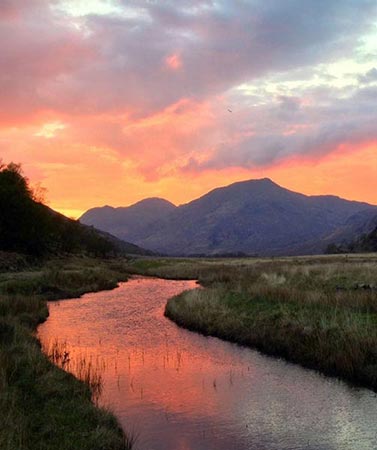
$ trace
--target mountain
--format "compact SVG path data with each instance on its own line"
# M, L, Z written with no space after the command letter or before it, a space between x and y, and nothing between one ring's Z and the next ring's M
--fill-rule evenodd
M35 198L26 178L22 174L20 166L12 163L0 166L0 251L26 254L36 257L55 254L77 253L98 256L107 256L126 253L141 254L148 254L148 252L133 244L121 240L104 232L71 219L51 209Z
M345 200L335 196L308 196L287 190L266 178L235 183L225 187L217 188L196 200L178 207L168 206L165 211L158 211L148 216L147 223L143 222L143 201L127 208L116 208L123 210L115 222L112 215L108 215L109 209L97 208L84 214L80 220L84 223L89 223L158 252L174 255L179 255L239 253L266 255L290 255L310 253L322 253L326 247L339 232L339 239L344 239L339 231L346 228L347 221L354 217L367 215L372 211L377 212L377 207L364 203ZM134 221L129 219L136 207L139 212L138 218ZM145 200L147 206L151 199ZM96 219L101 216L101 221Z
M326 249L326 253L352 253L377 252L377 215L375 211L369 211L368 214L361 214L351 217L345 226L334 236L329 237L330 242Z
M377 218L376 209L372 208L372 209L363 210L355 214L348 218L344 224L336 229L335 232L327 236L325 240L330 243L334 243L342 245L348 245L348 244L361 236L368 234L377 226Z
M128 239L129 236L137 240L141 239L147 232L149 226L154 223L162 219L177 208L174 204L163 199L157 198L149 198L138 202L128 207L121 207L115 208L108 206L94 208L87 211L80 219L83 224L95 226L97 229L105 230L122 239Z
M357 239L349 244L348 248L352 252L377 252L377 215L374 220L375 224L373 230L366 234L362 235Z

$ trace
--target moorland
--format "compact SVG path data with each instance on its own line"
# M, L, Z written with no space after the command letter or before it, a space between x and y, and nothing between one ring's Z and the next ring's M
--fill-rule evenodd
M46 206L36 197L18 165L11 164L0 169L0 200L3 213L0 218L0 407L0 447L9 450L35 450L101 449L124 450L132 447L134 438L122 430L112 413L96 405L90 368L84 370L80 380L56 365L56 354L43 353L35 332L38 325L48 318L47 301L78 297L85 293L114 288L133 274L171 279L196 279L199 284L197 289L185 292L167 302L165 315L179 325L194 331L235 342L345 380L350 383L377 390L377 253L343 253L345 252L374 250L376 229L346 245L333 248L340 254L309 256L221 258L217 257L185 258L156 256L141 248L56 213Z

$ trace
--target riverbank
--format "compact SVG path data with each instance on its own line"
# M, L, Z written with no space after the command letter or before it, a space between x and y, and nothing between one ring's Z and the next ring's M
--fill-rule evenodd
M215 260L155 260L149 263L141 261L136 263L135 270L150 275L175 278L196 275L204 288L184 293L168 302L165 314L179 325L194 331L224 339L258 349L265 353L281 357L309 368L317 369L325 374L339 377L350 382L377 390L377 255L343 255L312 257L264 259Z
M46 300L81 296L85 292L115 288L119 281L125 281L128 273L176 279L198 279L204 288L184 293L168 302L165 314L180 325L199 332L257 348L266 352L377 390L377 255L355 255L348 256L266 259L204 259L140 258L129 261L73 257L47 261L36 266L22 260L14 262L15 270L0 273L0 422L0 448L8 450L66 450L76 448L87 450L123 450L131 448L133 440L125 437L116 420L109 412L98 408L92 403L92 393L88 386L54 365L41 351L40 345L34 335L37 325L48 317Z
M49 260L36 266L30 265L20 271L0 272L0 424L0 448L6 450L70 450L74 449L87 450L124 450L132 448L132 439L124 434L116 419L110 412L96 406L92 401L92 393L89 386L53 364L42 352L39 342L34 336L37 326L48 317L47 300L81 296L86 292L115 288L118 282L126 280L124 262L120 260L104 260L92 258L71 257L71 258Z

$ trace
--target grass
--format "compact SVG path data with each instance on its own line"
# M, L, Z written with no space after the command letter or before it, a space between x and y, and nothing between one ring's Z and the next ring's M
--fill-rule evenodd
M118 280L125 280L123 262L94 260L86 258L76 258L68 260L52 260L44 267L35 268L28 267L26 271L0 274L0 449L5 450L124 450L132 448L134 437L125 435L111 413L96 406L93 401L102 387L101 376L89 361L82 360L77 369L80 380L64 370L67 362L64 355L64 349L56 345L49 354L50 358L43 353L34 333L37 325L48 317L46 298L62 298L80 295L85 292L115 287Z
M377 255L338 255L332 256L264 259L203 260L197 259L156 261L145 270L145 274L169 278L198 278L204 288L186 292L170 300L167 305L165 314L178 324L189 329L256 348L266 353L283 357L304 366L317 369L328 375L334 375L351 382L377 390Z
M78 257L52 260L38 266L30 266L29 261L15 256L12 262L12 271L3 272L0 264L0 447L5 450L125 450L134 446L135 435L125 436L115 419L109 412L94 405L102 387L101 375L94 363L84 355L72 365L69 350L61 343L54 343L42 353L39 343L33 335L38 324L48 317L46 299L75 297L87 292L113 288L130 273L174 279L198 279L203 288L186 292L168 301L166 315L184 327L257 348L261 350L377 390L377 255L338 255L334 256L263 259L212 259L140 258L132 261L91 259Z
M79 380L85 383L90 389L92 401L97 405L103 389L103 380L102 373L105 368L99 361L92 358L83 353L73 355L66 342L61 342L57 339L52 342L46 343L42 346L43 351L54 365L74 375Z
M115 288L119 281L125 281L127 278L124 263L116 260L106 260L74 257L69 259L62 259L51 260L40 268L34 268L17 272L10 272L0 273L0 294L11 295L36 296L40 298L51 300L65 298L75 298L87 292L93 292Z
M222 270L224 267L228 272L230 262L235 260L229 260L227 264L224 264L223 260L196 258L185 259L183 258L159 258L137 258L127 264L127 273L134 275L139 275L156 277L166 279L177 279L182 280L203 279L211 276L216 271Z

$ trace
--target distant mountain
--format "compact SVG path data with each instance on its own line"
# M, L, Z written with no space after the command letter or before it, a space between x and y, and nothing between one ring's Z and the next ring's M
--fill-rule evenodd
M209 255L239 253L267 255L290 255L310 253L322 253L328 244L338 238L343 240L348 221L358 221L357 217L364 217L372 212L377 213L377 207L365 203L349 201L333 196L308 196L284 189L269 179L261 179L235 183L225 187L215 189L202 197L187 204L176 207L161 199L152 199L162 206L151 210L143 207L149 205L149 199L127 208L110 209L106 207L87 211L80 220L84 223L89 223L116 235L158 252L174 255L184 255L205 254Z
M370 233L377 225L377 215L375 207L370 209L364 210L357 213L348 218L344 224L336 229L335 232L327 236L325 240L331 243L343 244L347 244L351 242L361 236Z
M107 233L68 218L53 210L36 200L27 180L22 174L20 166L12 163L6 166L0 165L0 251L25 254L37 257L46 255L76 253L98 256L107 256L126 253L139 254L151 254L135 245L121 240Z
M168 201L160 198L149 198L143 200L128 207L121 207L115 208L108 206L94 208L87 211L80 219L83 224L94 226L99 229L107 231L122 239L129 239L129 236L137 240L142 239L148 232L149 226L165 217L177 208L175 205Z
M368 214L361 214L351 217L345 227L341 228L339 232L334 236L330 236L329 239L331 242L326 249L326 253L352 253L377 252L377 215L375 211L369 211Z
M374 229L368 233L360 236L360 237L351 243L348 247L350 251L355 252L377 252L377 217L376 217Z

